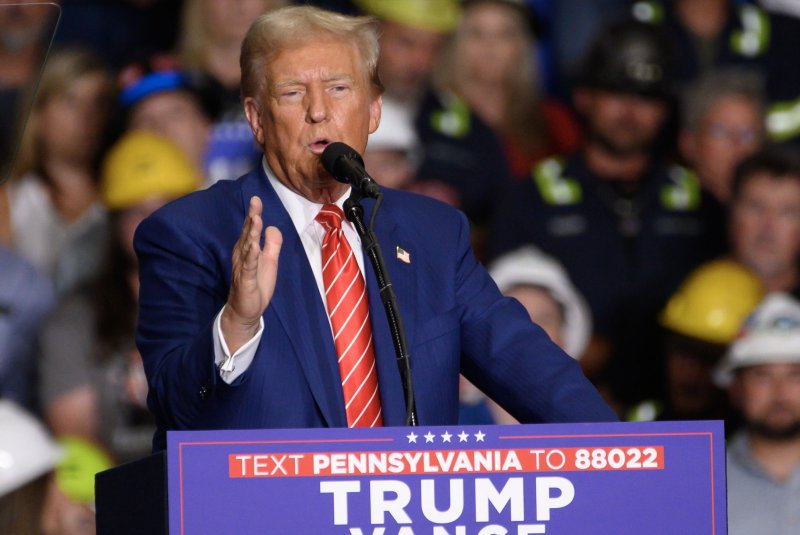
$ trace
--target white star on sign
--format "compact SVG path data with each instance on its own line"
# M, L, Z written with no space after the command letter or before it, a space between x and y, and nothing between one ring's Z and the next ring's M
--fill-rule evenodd
M475 438L477 442L484 442L485 433L481 432L483 431L478 431L478 432L474 434Z
M419 436L412 432L411 433L407 435L407 440L408 438L409 443L416 443L417 437Z
M429 431L424 437L426 441L426 443L433 443L434 441L435 435Z
M468 440L469 435L466 432L462 431L461 433L457 435L459 437L459 441L462 442L467 442Z
M444 443L445 442L451 442L451 438L452 436L448 431L444 431L446 432L441 435L440 435Z

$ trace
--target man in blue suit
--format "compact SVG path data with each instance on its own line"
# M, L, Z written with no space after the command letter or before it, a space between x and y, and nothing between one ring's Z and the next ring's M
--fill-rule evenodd
M140 225L134 242L140 261L140 313L137 339L150 384L149 403L159 422L154 447L163 448L167 429L335 427L348 425L340 370L328 314L320 248L326 230L315 219L324 204L341 206L351 190L322 169L319 156L329 143L340 140L361 152L380 121L381 87L376 72L378 48L374 25L370 19L346 17L309 7L290 7L261 16L252 26L242 46L242 91L246 116L265 155L261 167L235 181L223 182L167 205ZM552 343L517 302L503 297L470 250L468 225L463 215L435 200L387 189L375 227L406 328L418 419L421 425L455 424L457 420L459 371L523 422L614 421L615 417L573 360ZM364 261L358 236L347 221L342 228L365 280L383 425L404 425L407 411L392 341L372 267ZM373 204L364 202L368 214Z

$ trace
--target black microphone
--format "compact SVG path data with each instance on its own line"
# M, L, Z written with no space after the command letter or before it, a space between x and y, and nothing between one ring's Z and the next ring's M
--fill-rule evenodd
M326 146L321 156L321 162L325 170L331 174L336 180L350 185L367 197L378 198L381 194L378 184L369 176L364 167L364 163L359 153L345 143L339 142L333 142Z

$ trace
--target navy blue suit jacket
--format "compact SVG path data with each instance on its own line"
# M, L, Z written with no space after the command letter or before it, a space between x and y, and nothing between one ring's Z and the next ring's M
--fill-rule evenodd
M135 244L140 264L140 310L137 339L150 385L149 404L159 423L153 447L163 449L166 429L273 428L347 426L337 359L327 316L303 246L288 214L260 167L235 181L224 181L171 203L147 218L137 229ZM553 344L516 301L504 297L471 252L468 225L463 214L439 202L415 194L386 190L375 226L406 329L419 422L423 425L455 424L457 420L459 371L523 422L613 421L615 416L582 374L578 364ZM254 194L262 198L264 224L278 227L284 236L275 292L264 314L264 331L250 369L228 386L215 368L212 329L214 318L226 302L231 278L231 252L241 232L249 201ZM405 424L404 397L388 325L370 263L365 264L381 398L385 425ZM410 253L410 264L397 259L396 246ZM372 201L365 201L366 214L371 213Z

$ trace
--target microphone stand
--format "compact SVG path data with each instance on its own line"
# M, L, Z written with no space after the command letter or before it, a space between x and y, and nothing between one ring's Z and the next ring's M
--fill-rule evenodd
M350 195L344 204L344 210L346 217L355 227L374 269L391 333L396 356L396 360L401 378L406 407L406 426L418 426L409 355L402 320L400 315L392 285L385 267L385 262L373 229L375 216L382 200L382 194L378 195L372 214L369 229L365 225L363 220L364 210L359 201L364 197L363 192L352 186Z

